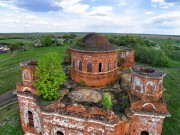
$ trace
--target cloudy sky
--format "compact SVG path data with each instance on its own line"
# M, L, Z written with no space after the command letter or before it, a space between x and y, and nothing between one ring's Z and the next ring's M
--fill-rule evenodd
M129 33L137 33L160 34L165 34L180 35L180 0L0 0L0 33L13 32L106 32Z

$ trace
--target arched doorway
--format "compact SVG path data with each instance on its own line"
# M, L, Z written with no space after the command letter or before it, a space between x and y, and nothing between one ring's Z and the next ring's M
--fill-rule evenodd
M57 135L64 135L61 131L57 131Z
M146 131L142 131L140 135L148 135L150 134Z

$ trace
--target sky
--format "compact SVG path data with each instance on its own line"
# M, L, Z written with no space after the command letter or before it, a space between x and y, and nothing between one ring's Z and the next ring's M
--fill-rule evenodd
M0 33L9 33L48 32L100 32L123 33L138 33L155 34L176 35L180 35L180 0L0 0Z

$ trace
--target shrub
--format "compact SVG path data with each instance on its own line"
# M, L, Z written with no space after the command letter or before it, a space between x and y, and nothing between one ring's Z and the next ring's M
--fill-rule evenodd
M85 82L81 80L79 83L79 85L82 86L80 87L85 86Z
M52 36L51 35L47 35L43 37L42 38L41 40L42 46L51 46L52 44Z
M109 94L104 94L101 102L102 106L107 110L111 109L112 108L111 95Z
M143 63L152 65L153 66L169 66L170 64L170 62L168 58L162 50L155 50L155 49L144 46L137 46L134 48L136 53L135 54L135 60Z
M34 85L38 91L40 96L41 94L45 100L46 99L50 100L58 98L60 96L60 92L59 94L58 90L60 86L64 81L66 77L62 69L60 62L60 58L58 54L56 53L48 53L40 59L37 66L36 71L34 75L37 79L34 83Z

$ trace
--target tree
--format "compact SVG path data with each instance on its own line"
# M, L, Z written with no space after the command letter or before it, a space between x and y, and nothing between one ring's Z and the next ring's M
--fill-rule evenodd
M106 110L108 110L112 108L111 95L106 93L105 95L104 93L101 103Z
M46 99L50 100L58 98L60 95L60 93L58 91L60 87L60 85L64 82L66 77L64 71L63 73L62 68L60 62L60 58L58 54L50 52L51 53L48 53L39 60L38 65L35 72L34 76L37 78L34 83L34 85L38 91L39 93L39 95L43 96L44 99Z
M9 45L9 46L12 51L22 49L24 45L22 42L15 42L17 43L13 43Z
M52 44L52 35L47 35L43 37L42 36L41 43L42 41L42 46L51 46Z

